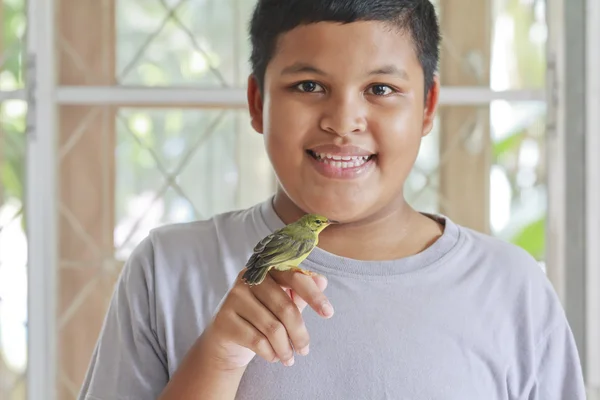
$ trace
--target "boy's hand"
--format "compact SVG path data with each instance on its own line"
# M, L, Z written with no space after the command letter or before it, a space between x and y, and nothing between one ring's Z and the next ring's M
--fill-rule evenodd
M328 318L333 314L333 309L323 292L327 285L325 277L318 275L311 277L297 273L272 271L260 285L250 286L241 281L244 270L239 274L235 285L229 292L220 309L201 337L200 342L205 357L210 357L216 368L227 370L237 370L246 367L256 354L270 362L282 361L283 365L292 365L294 361L294 351L304 355L308 354L309 336L301 314L304 308L309 305L321 316Z

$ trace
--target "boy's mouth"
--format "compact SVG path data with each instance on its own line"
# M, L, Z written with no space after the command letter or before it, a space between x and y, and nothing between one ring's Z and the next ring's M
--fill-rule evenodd
M323 164L329 165L334 168L345 169L355 168L360 167L372 160L376 157L376 154L355 156L344 156L332 154L324 153L318 153L312 150L305 151L314 159Z

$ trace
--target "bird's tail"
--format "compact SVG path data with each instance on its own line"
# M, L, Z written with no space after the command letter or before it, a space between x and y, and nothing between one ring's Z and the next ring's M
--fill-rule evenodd
M270 268L269 266L265 266L259 267L250 268L246 270L242 277L249 285L257 285L263 282Z

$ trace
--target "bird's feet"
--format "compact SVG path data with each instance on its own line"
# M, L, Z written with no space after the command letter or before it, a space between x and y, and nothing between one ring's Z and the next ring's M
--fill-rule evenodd
M314 272L302 269L303 268L295 267L291 267L291 270L295 272L297 272L303 274L307 276L315 276L318 275Z

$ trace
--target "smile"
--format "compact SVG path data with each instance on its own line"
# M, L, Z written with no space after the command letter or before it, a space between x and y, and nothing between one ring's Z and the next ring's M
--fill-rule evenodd
M355 155L351 156L347 155L341 155L325 153L318 153L311 150L306 150L307 154L309 155L318 171L323 175L330 178L346 179L361 176L375 164L376 154L366 155Z
M336 168L352 168L362 166L375 156L374 154L366 156L346 156L334 155L322 153L316 153L308 149L309 156L310 155L316 160L329 165Z

